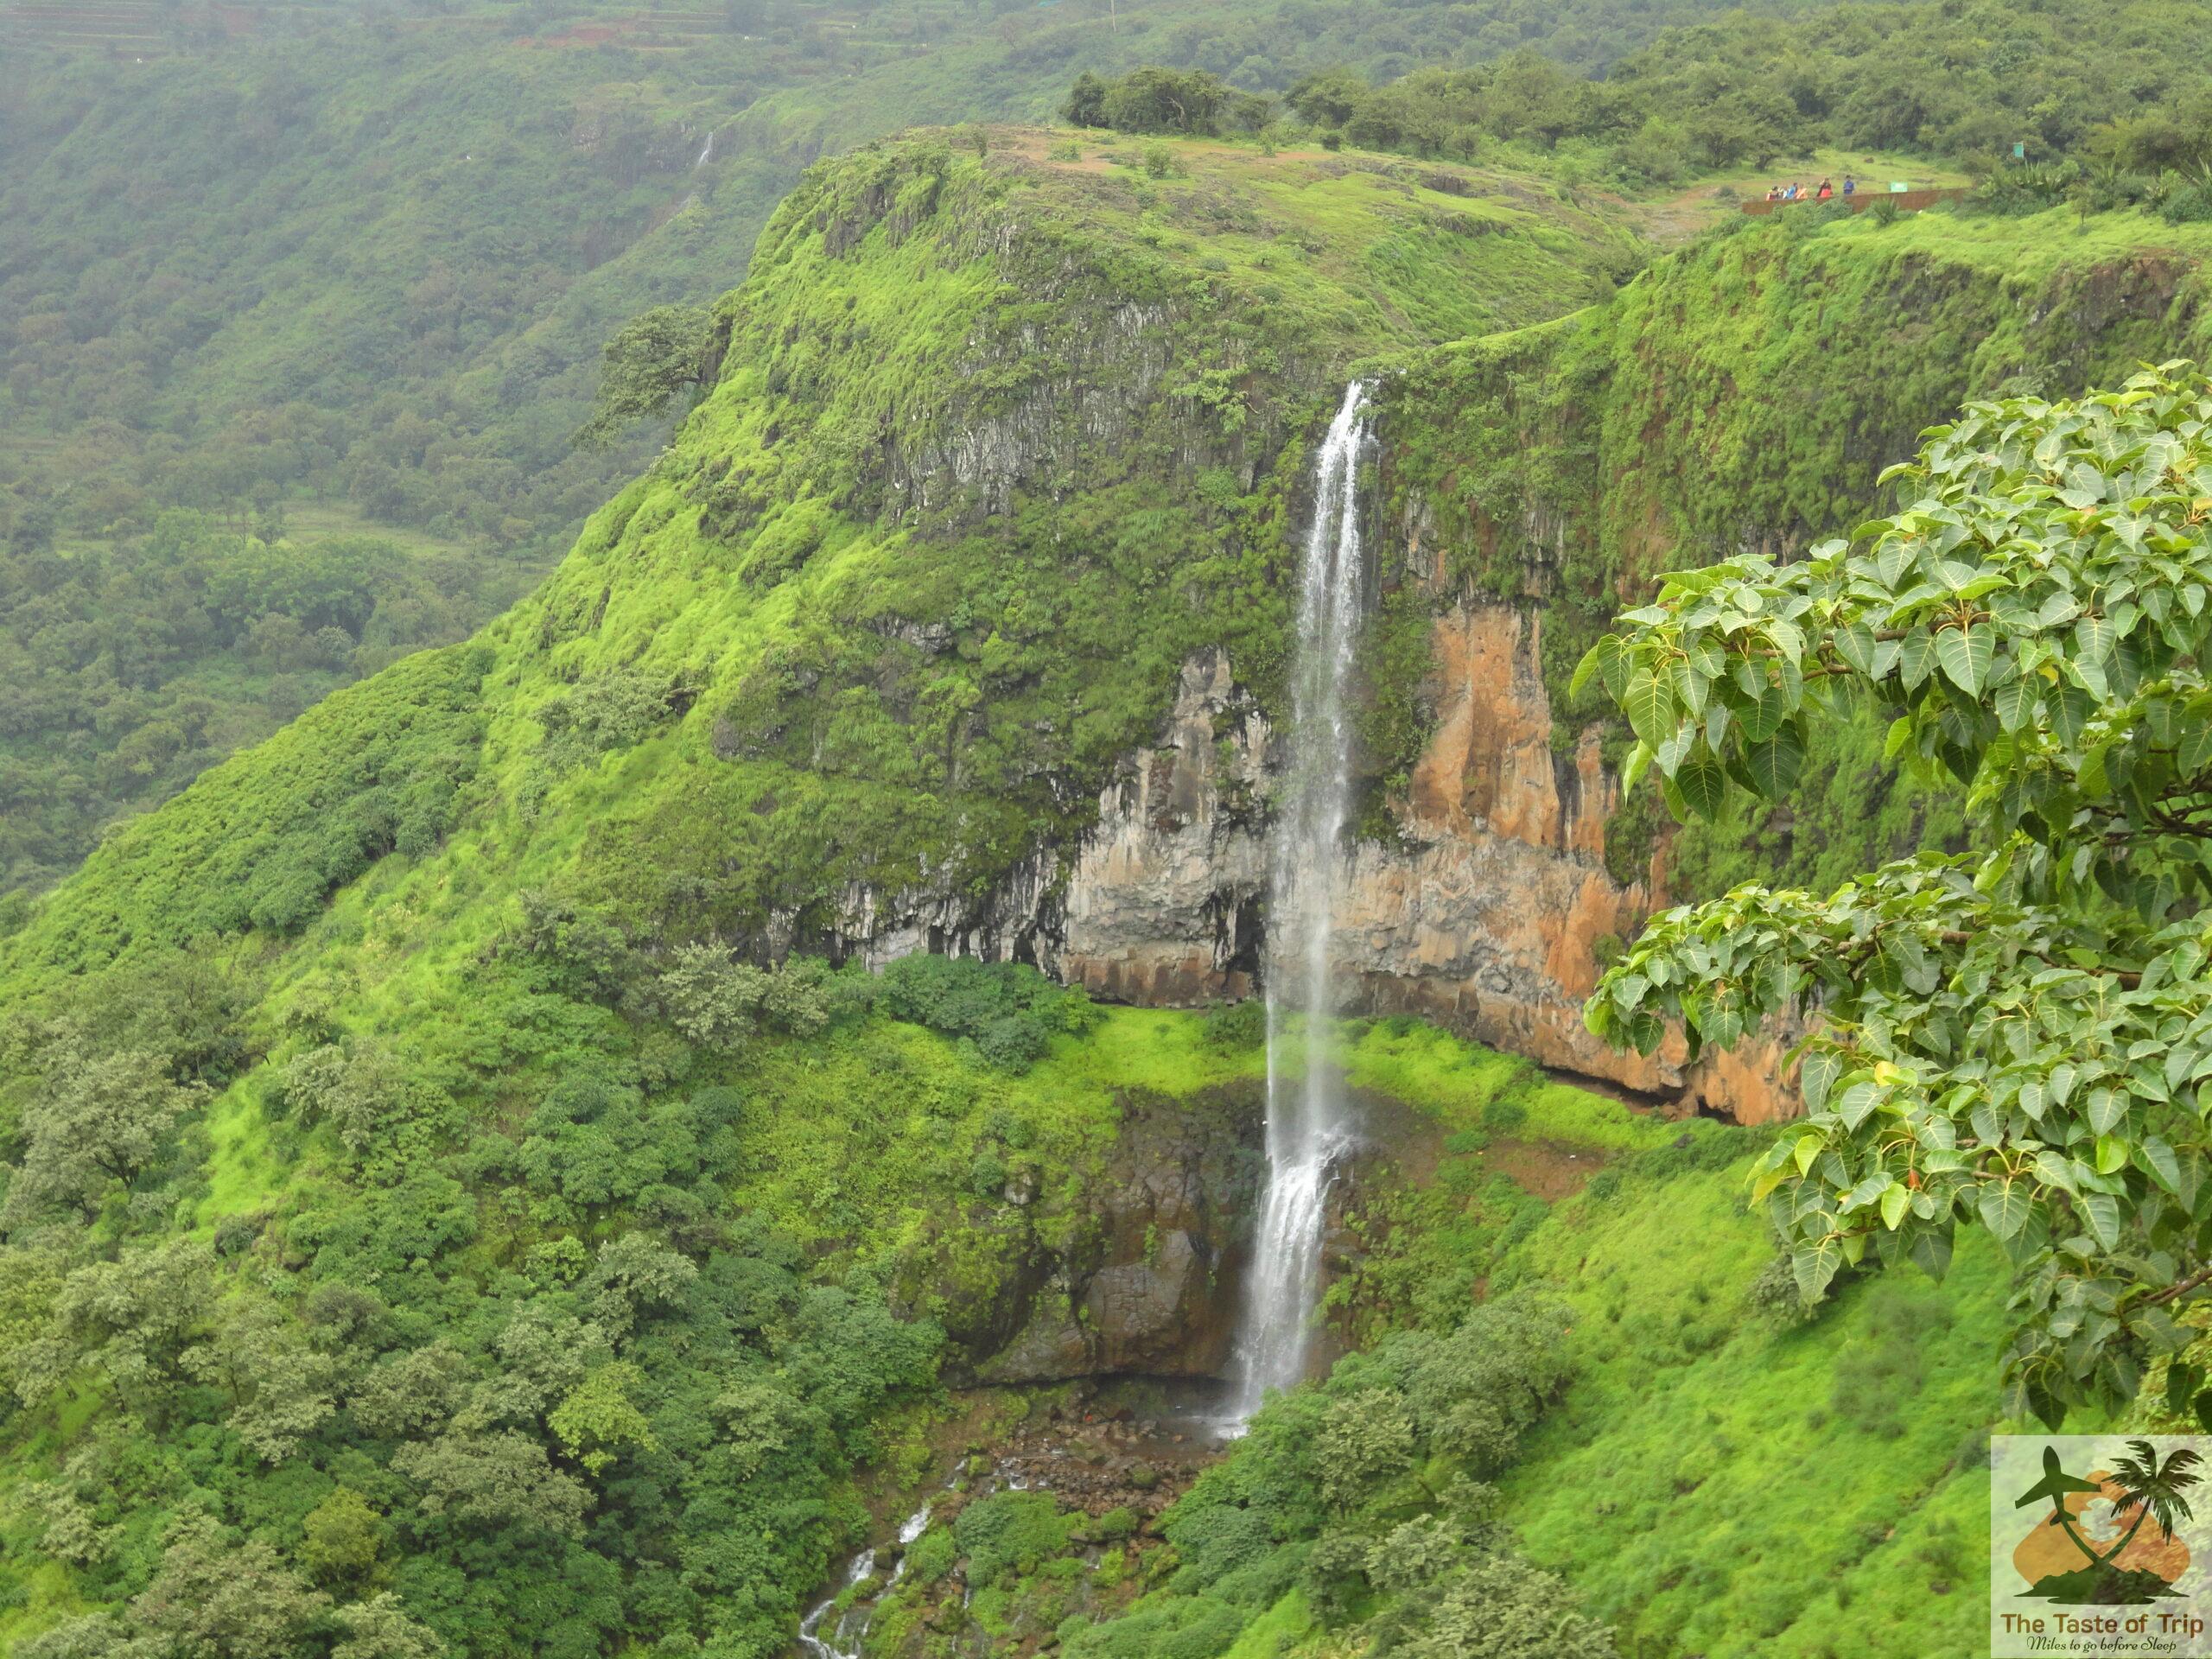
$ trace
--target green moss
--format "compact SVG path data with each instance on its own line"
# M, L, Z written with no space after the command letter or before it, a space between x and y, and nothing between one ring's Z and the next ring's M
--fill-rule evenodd
M1538 612L1540 664L1560 747L1587 722L1615 719L1600 686L1572 695L1567 682L1586 648L1661 570L1703 563L1745 545L1783 553L1850 528L1879 509L1879 470L1910 452L1916 432L1974 396L2029 385L2055 395L2123 373L2137 361L2202 352L2207 342L2201 262L2212 235L2127 213L2020 219L1941 212L1897 219L1735 220L1647 270L1610 300L1562 321L1410 355L1380 392L1385 521L1418 526L1421 560L1437 566L1439 600L1503 600ZM1948 841L1957 829L1948 809L1891 777L1869 754L1872 733L1827 732L1796 796L1783 806L1681 834L1669 854L1670 886L1692 894L1754 872L1818 882L1903 847ZM1609 836L1607 869L1624 882L1645 868L1659 819L1650 806L1631 806Z

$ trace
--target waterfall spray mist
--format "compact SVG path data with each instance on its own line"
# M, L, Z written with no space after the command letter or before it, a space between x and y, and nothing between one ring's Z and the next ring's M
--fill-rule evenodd
M1351 385L1317 455L1313 514L1304 550L1293 685L1289 787L1275 829L1271 860L1265 1003L1267 1016L1267 1179L1235 1361L1236 1416L1239 1422L1258 1407L1268 1389L1289 1387L1303 1378L1307 1361L1327 1197L1334 1165L1353 1138L1348 1102L1326 1056L1331 999L1331 950L1339 839L1350 804L1351 737L1344 697L1366 595L1359 521L1357 466L1370 435L1364 385ZM1302 1039L1302 1065L1291 1067L1285 1050L1294 1035Z

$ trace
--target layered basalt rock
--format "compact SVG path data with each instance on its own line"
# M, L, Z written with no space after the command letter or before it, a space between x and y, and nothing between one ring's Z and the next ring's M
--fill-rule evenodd
M1678 1045L1649 1057L1616 1053L1586 1032L1580 1007L1598 979L1601 944L1630 937L1662 897L1657 871L1624 887L1606 871L1605 833L1618 793L1592 730L1560 753L1540 666L1541 616L1531 607L1500 603L1452 605L1433 625L1433 732L1394 816L1396 835L1351 845L1334 932L1336 978L1346 1012L1414 1014L1538 1063L1742 1121L1767 1121L1791 1109L1772 1081L1780 1053L1745 1052L1685 1067ZM1065 977L1111 1000L1176 1006L1249 994L1258 963L1267 880L1265 796L1277 756L1269 728L1239 692L1225 658L1211 652L1185 664L1179 700L1157 747L1130 755L1102 800L1099 828L1071 862L1058 933L1038 959Z
M1649 1057L1612 1052L1583 1027L1580 1007L1598 979L1602 944L1630 938L1663 896L1659 870L1627 887L1607 873L1605 835L1619 792L1592 729L1560 753L1540 664L1541 614L1535 607L1500 602L1453 604L1433 622L1432 729L1404 799L1393 803L1394 836L1350 844L1334 934L1340 1004L1350 1014L1413 1014L1491 1046L1693 1110L1764 1122L1794 1110L1787 1089L1775 1084L1782 1046L1770 1043L1685 1066L1678 1043ZM1185 1007L1253 994L1261 971L1268 866L1268 801L1281 745L1223 652L1209 651L1183 664L1176 702L1154 747L1129 753L1101 797L1097 829L1075 849L1044 849L1017 880L979 905L945 895L853 895L850 934L872 962L926 949L1029 962L1108 1001Z

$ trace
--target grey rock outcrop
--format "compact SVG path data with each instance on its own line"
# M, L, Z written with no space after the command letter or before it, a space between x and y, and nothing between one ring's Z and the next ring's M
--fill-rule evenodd
M1103 1375L1214 1376L1228 1361L1252 1206L1261 1173L1261 1094L1254 1086L1208 1090L1187 1099L1125 1095L1122 1130L1099 1166L1085 1176L1077 1212L1024 1209L974 1223L993 1233L1001 1267L989 1297L966 1300L955 1286L933 1286L945 1303L944 1322L977 1381L996 1383L1041 1382Z

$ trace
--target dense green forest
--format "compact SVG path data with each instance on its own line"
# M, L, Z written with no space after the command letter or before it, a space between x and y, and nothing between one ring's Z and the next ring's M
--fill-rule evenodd
M143 531L106 544L59 548L41 526L26 524L0 556L0 887L18 894L46 886L73 868L112 821L158 803L225 756L265 737L329 691L422 647L461 639L520 591L525 579L513 564L360 535L285 534L264 519L270 541L201 513L170 510Z
M1080 79L1062 112L1078 124L1130 130L1243 131L1470 159L1497 145L1555 158L1567 177L1609 180L1634 189L1746 164L1759 168L1832 148L1943 158L2001 178L2013 161L2047 199L2072 180L2094 180L2110 200L2174 199L2174 218L2211 218L2212 105L2201 37L2168 5L2093 6L2080 1L2034 8L1846 4L1779 16L1744 10L1663 34L1593 77L1530 48L1471 67L1438 65L1380 79L1343 67L1291 82L1227 82L1206 71L1149 67L1120 77Z
M589 409L600 343L626 318L657 302L706 302L736 282L766 213L814 156L911 124L1049 114L1074 64L1190 63L1274 88L1338 63L1386 78L1424 61L1493 55L1533 38L1578 68L1599 68L1697 4L1640 10L1631 23L1596 0L1567 8L1299 4L1292 19L1271 6L1215 0L1198 7L1003 9L894 3L848 16L814 8L753 8L670 50L593 29L594 12L544 10L346 22L131 63L29 46L0 79L0 208L12 231L0 268L0 310L10 319L0 485L89 534L141 527L162 507L222 508L300 492L349 501L372 518L545 554L650 451L575 455L568 441Z
M413 6L177 15L120 55L0 11L0 1649L22 1659L772 1659L807 1634L873 1659L1961 1656L1983 1650L1991 1429L2168 1427L2212 1409L2201 1253L2195 823L2211 401L2187 369L2077 406L2146 360L2212 355L2202 38L2178 5L1306 4L737 4L705 13ZM1465 982L1419 976L1466 939L1378 938L1354 1017L1321 1023L1248 996L1297 698L1298 571L1323 431L1357 377L1372 429L1353 471L1373 592L1347 682L1344 862L1368 887L1505 888ZM1334 1171L1314 1373L1221 1440L1217 1391L1254 1232L1273 1090L1313 1065L1338 1077L1365 1127ZM1733 211L1786 161L1975 182L1936 212ZM1750 1093L1708 1094L1696 1068L1825 975L1833 1020L1791 1093L1777 1044ZM1171 976L1116 977L1151 926L1177 951ZM2039 1036L1974 1024L1991 983Z

